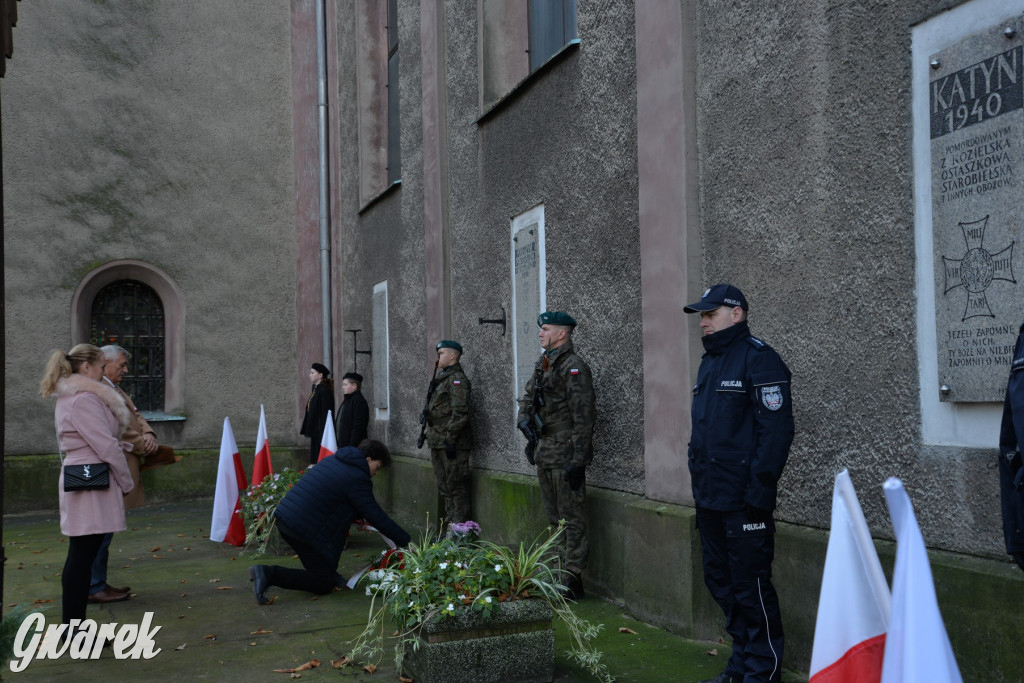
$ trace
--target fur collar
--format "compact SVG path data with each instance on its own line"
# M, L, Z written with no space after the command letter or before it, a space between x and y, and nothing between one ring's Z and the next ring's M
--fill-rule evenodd
M69 397L82 392L90 392L101 398L114 414L123 430L130 424L131 413L118 391L101 381L95 381L79 374L73 374L70 376L59 379L56 386L56 393L58 397Z

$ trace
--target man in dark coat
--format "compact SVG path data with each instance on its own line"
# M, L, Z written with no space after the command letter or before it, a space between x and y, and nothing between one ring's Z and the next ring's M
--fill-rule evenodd
M264 594L270 585L323 595L344 584L346 580L337 573L340 555L345 546L349 528L355 519L365 519L399 547L407 546L410 535L387 515L374 498L371 479L380 469L390 464L390 455L386 446L379 441L365 440L359 448L347 447L324 459L307 471L284 497L275 512L276 522L282 537L297 553L303 569L269 565L254 565L249 568L250 580L254 582L254 593L259 604L270 603Z
M343 374L341 388L344 396L343 401L338 411L336 434L338 448L349 446L358 447L368 436L369 411L367 402L361 392L361 385L364 377L359 373L352 372Z
M1004 405L999 444L1000 455L999 464L1003 527L1006 550L1024 570L1024 466L1022 462L1021 443L1024 439L1024 325L1022 325L1014 350Z

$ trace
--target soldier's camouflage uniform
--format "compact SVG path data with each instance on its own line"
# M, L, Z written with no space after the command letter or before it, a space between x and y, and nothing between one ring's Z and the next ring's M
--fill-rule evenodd
M469 484L469 462L472 440L469 419L471 385L460 364L456 363L440 371L436 380L436 385L427 409L427 442L431 450L431 460L439 493L445 506L445 517L448 522L462 522L468 519L470 507ZM445 453L445 444L455 444L456 457L450 460Z
M578 575L585 569L589 547L584 513L586 484L574 492L566 482L565 469L569 464L588 466L593 457L592 439L596 416L595 398L590 367L575 353L571 340L545 353L537 363L533 376L527 383L525 396L520 402L519 421L532 416L534 394L537 386L542 387L543 406L538 406L536 412L542 426L533 421L540 437L534 454L544 508L550 524L555 525L562 519L567 522L560 549L564 568Z

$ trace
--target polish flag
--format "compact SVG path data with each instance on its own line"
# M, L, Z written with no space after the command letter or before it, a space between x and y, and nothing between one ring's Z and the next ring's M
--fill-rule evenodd
M322 437L319 454L317 462L321 461L325 458L336 453L338 449L332 414L332 410L327 412L325 428Z
M890 477L883 486L897 542L897 551L893 575L892 612L885 649L882 676L883 683L960 683L962 679L938 606L930 566L924 541L909 497L899 479Z
M834 487L831 526L820 596L810 670L810 683L877 683L881 680L882 666L891 606L890 592L865 519L847 470L836 474Z
M254 487L262 482L265 477L273 472L267 435L264 406L261 403L261 412L257 438L252 480L250 484Z
M212 517L209 537L211 541L228 543L237 546L241 546L245 543L246 533L241 513L241 504L239 492L246 489L246 476L228 417L224 421Z

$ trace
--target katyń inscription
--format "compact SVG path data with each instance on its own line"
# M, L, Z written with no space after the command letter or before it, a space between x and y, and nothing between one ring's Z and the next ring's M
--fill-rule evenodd
M1017 280L1024 271L1020 253L1024 232L1024 177L1024 48L1019 31L1024 28L1022 17L1009 17L931 57L929 87L936 329L940 386L924 390L940 390L940 399L959 402L1002 402L1016 332L1024 318L1024 286Z

